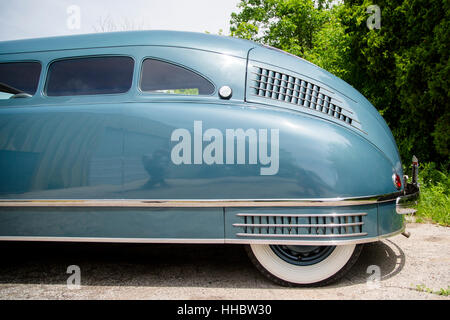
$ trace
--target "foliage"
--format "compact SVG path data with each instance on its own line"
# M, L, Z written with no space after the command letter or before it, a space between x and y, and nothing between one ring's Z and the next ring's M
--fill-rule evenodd
M373 3L367 0L349 0L333 5L337 1L287 0L241 0L238 6L240 12L232 14L230 31L232 36L253 40L270 45L300 56L339 76L352 85L370 100L387 121L396 139L402 158L408 163L414 153L422 161L435 161L441 165L447 163L450 156L450 120L449 89L450 2L439 0L377 0L376 4L381 8L381 29L369 30L365 24L369 15L366 11L367 7Z
M243 0L237 6L243 10L238 14L232 12L230 35L264 43L281 49L297 55L302 55L313 47L313 40L315 35L329 18L330 12L324 8L316 8L314 0ZM324 0L322 6L326 5Z
M439 290L435 291L427 287L423 284L419 284L421 285L416 285L415 291L424 292L428 293L433 294L444 296L449 296L450 292L450 287L446 288L448 289L440 288Z
M351 0L345 2L340 13L341 22L350 39L349 63L348 67L350 71L346 79L366 96L382 114L390 126L396 139L403 159L410 159L413 153L422 161L446 162L448 158L450 108L449 103L449 51L450 27L449 22L450 2L439 0L405 0L401 2L394 0L380 0L376 2L382 10L380 30L368 30L365 24L366 14L364 10L371 2Z
M428 163L424 163L420 165L419 177L422 186L427 187L434 185L441 184L443 185L444 189L446 189L446 193L449 194L450 192L450 176L446 173L437 170L437 165L433 162Z
M313 47L304 53L303 58L323 68L337 76L345 80L349 77L349 71L347 67L349 64L348 57L348 53L350 49L349 42L349 35L345 33L339 17L339 15L343 8L342 6L337 6L329 9L329 13L326 20L314 36L312 41Z
M450 226L450 177L448 172L442 172L436 169L436 163L428 163L422 165L419 172L419 181L421 190L419 203L418 203L416 216L418 217L418 222L425 220L430 220L445 226Z

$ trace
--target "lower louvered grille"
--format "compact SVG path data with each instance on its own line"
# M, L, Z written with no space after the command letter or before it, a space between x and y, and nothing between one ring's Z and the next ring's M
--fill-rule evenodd
M243 237L247 236L270 237L308 237L323 238L360 236L368 234L363 232L364 218L368 213L330 214L267 214L237 213L242 222L233 224L234 227L239 228L237 235Z

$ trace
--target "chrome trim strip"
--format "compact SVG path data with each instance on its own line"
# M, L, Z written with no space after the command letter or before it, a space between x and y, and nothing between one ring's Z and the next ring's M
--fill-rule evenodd
M365 212L361 213L348 213L338 214L334 213L328 214L269 214L247 213L237 213L236 216L249 217L301 217L305 218L310 217L319 217L324 218L331 217L329 218L340 217L365 216L368 214Z
M296 240L274 239L225 239L225 244L267 244L290 245L343 245L360 244L374 242L382 240L386 238L391 237L397 235L401 233L405 230L405 226L403 228L397 231L387 234L379 236L360 239L336 240Z
M397 197L403 195L403 192L397 192L384 195L347 198L300 199L201 199L197 200L169 199L157 199L153 200L147 199L0 199L0 207L158 207L255 207L313 207L336 206L349 206L373 204L395 201Z
M235 234L238 236L253 237L263 237L261 238L270 237L282 237L303 238L333 238L350 237L361 236L365 236L368 234L364 232L363 233L343 234L265 234L243 233L239 233Z
M195 239L179 238L181 239L173 238L120 238L86 237L56 237L34 236L0 236L0 241L39 241L62 242L77 242L110 243L165 243L196 244L200 243L211 244L225 244L224 239Z
M300 227L304 228L317 227L334 228L343 227L356 226L360 226L364 224L364 222L359 222L355 223L330 224L280 224L253 224L237 223L233 224L233 226L238 227L285 227L283 228Z
M115 243L172 243L195 244L270 244L313 245L344 245L366 243L378 241L401 233L405 230L405 226L403 228L392 233L374 237L360 239L338 240L325 240L321 241L317 240L296 240L274 239L178 239L168 238L164 239L158 238L106 238L84 237L45 237L23 236L0 236L0 241L29 241L74 242L92 242Z

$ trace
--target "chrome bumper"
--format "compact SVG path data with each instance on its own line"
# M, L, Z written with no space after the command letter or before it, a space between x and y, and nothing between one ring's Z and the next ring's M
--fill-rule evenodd
M419 199L420 190L418 186L413 184L408 184L405 189L405 193L403 196L399 196L396 200L396 210L397 214L408 214L415 213L417 210L413 208L417 203L418 197Z

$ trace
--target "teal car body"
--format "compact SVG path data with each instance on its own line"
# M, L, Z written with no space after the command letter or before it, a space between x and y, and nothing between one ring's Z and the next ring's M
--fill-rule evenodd
M249 41L197 33L162 31L143 31L85 35L0 42L0 64L34 62L40 66L35 92L25 97L0 99L0 240L219 243L259 243L307 245L334 245L374 241L403 231L403 217L396 212L396 199L404 194L404 181L396 185L395 177L403 177L402 167L395 141L386 123L374 107L354 88L326 71L300 58ZM52 84L51 76L57 77L56 62L85 58L128 57L130 85L120 92L87 94L65 94ZM196 75L208 83L204 92L143 90L143 73L145 60L167 63Z

